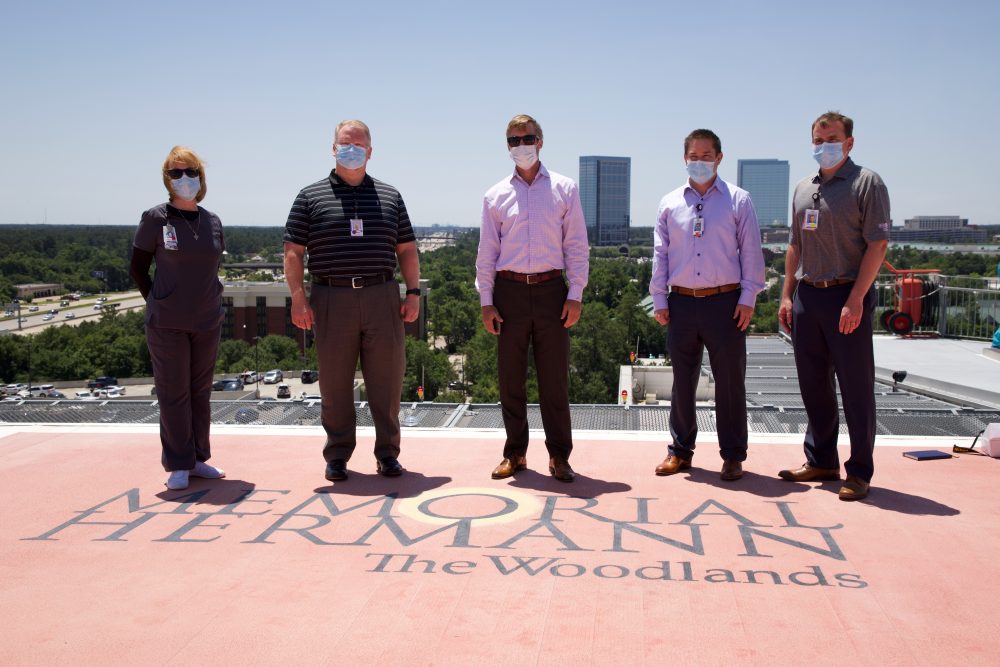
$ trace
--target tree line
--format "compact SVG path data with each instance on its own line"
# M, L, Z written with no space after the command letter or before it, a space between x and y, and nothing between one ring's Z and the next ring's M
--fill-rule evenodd
M425 399L457 403L469 395L474 402L497 402L496 338L483 329L474 272L479 230L469 229L448 246L421 255L422 276L429 280L428 313L429 342L407 338L407 363L402 400L415 401L422 385ZM629 363L630 352L644 358L665 355L665 330L654 321L641 303L648 293L652 247L633 244L624 255L619 248L593 248L581 319L571 330L570 398L573 403L614 403L620 365ZM84 379L105 374L123 377L152 375L140 312L118 313L109 310L97 321L85 321L76 326L56 326L34 335L0 337L0 378L7 382L26 381L30 362L32 381ZM98 290L92 272L105 270L110 290L131 288L127 270L134 227L9 225L0 227L0 291L19 282L63 282L68 289ZM261 338L258 348L239 340L222 341L217 366L218 373L235 373L249 368L316 368L315 348L308 349L303 359L294 341L279 335ZM948 275L996 275L997 256L960 253L945 254L905 247L891 247L887 259L899 268L938 268ZM248 256L280 253L282 227L226 227L229 261L239 261ZM751 326L754 333L777 332L777 310L784 270L784 255L764 250L770 285L759 296ZM537 384L531 360L528 381L529 400L537 402ZM647 228L635 230L637 240L649 242Z

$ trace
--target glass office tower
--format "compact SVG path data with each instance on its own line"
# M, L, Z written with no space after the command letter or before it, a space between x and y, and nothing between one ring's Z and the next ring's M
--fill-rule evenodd
M789 163L783 160L771 159L740 159L738 163L738 186L750 192L760 227L787 227L789 218Z
M630 173L631 161L630 157L580 156L580 191L582 206L587 225L589 242L593 245L620 245L628 243L630 220Z

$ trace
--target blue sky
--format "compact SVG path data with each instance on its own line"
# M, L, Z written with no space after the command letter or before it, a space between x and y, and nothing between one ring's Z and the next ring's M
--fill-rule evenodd
M735 183L738 158L789 159L793 183L813 170L808 127L818 113L835 108L855 118L855 160L880 172L889 187L895 223L913 215L956 214L981 224L1000 224L992 172L1000 151L997 127L1000 51L995 32L1000 9L983 1L793 2L540 2L533 4L454 2L203 2L39 2L5 7L0 43L1 123L5 158L0 165L0 222L137 224L141 212L165 199L158 168L171 145L190 145L206 159L210 193L203 204L229 225L282 225L297 190L329 173L333 128L341 118L362 118L372 127L374 152L369 173L400 188L415 224L477 224L483 192L513 169L503 141L505 122L517 112L538 117L546 133L542 161L549 168L577 179L579 155L624 155L632 157L632 224L652 225L660 196L683 182L682 139L694 127L713 128L722 138L725 157L720 174Z

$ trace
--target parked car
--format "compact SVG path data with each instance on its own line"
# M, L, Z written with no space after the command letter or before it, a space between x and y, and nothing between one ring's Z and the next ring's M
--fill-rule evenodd
M246 371L240 375L240 379L244 385L257 383L260 379L256 371Z
M303 391L299 398L293 400L296 402L300 402L321 401L321 395L317 394L308 394Z
M243 390L244 386L241 380L237 378L224 378L213 383L213 391L239 391Z
M290 398L291 394L289 385L282 383L277 386L277 398Z
M126 395L126 389L124 386L116 385L110 385L105 388L110 391L115 391L122 395Z
M283 379L283 374L281 370L277 369L273 369L266 372L263 377L263 382L266 384L272 384L281 382Z
M318 381L319 371L313 370L303 370L301 374L300 379L303 384L309 384Z
M48 392L48 398L58 399L62 399L66 398L65 394L57 390L54 389Z
M116 377L112 376L101 376L88 382L86 387L90 390L104 388L113 385L117 385L118 381Z
M77 391L74 395L74 399L93 399L94 395L89 391Z

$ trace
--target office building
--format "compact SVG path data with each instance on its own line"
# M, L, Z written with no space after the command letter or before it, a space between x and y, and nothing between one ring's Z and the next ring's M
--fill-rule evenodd
M588 239L592 245L602 246L627 244L629 240L630 214L630 179L631 161L630 157L580 156L580 191L582 206L588 230Z
M768 159L740 159L738 163L738 186L750 192L760 227L787 227L789 215L789 164L786 160Z
M987 230L968 224L969 220L955 216L917 216L904 220L903 229L891 228L891 241L895 243L908 242L974 243L986 242L989 235Z

